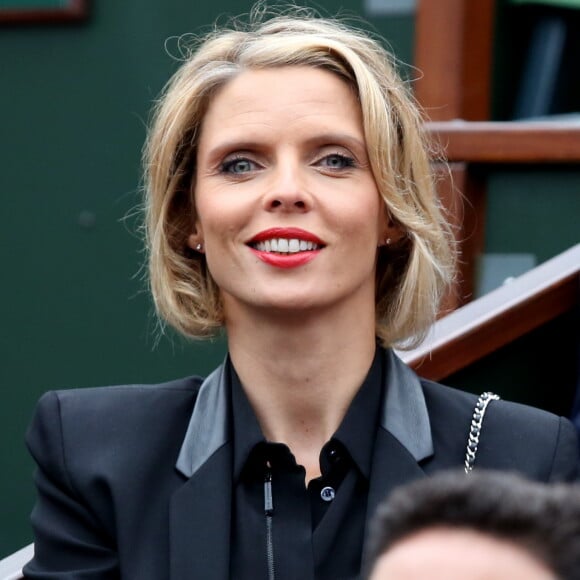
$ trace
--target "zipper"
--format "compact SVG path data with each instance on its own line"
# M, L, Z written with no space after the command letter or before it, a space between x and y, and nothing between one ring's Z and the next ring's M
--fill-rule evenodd
M272 480L271 467L269 462L267 462L264 483L264 509L266 524L266 549L268 576L268 580L275 580L274 554L273 537L273 513L274 509L273 505L272 486Z

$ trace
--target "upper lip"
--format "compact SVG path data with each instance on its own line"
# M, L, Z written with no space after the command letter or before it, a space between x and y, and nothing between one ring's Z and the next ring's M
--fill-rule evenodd
M324 242L314 234L300 228L290 227L275 227L259 232L247 242L251 244L272 239L295 239L312 242L320 246L324 246Z

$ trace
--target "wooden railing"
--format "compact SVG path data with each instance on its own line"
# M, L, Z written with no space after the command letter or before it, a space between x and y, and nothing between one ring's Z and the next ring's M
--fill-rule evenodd
M468 122L459 120L442 122L426 122L426 129L432 140L442 147L447 162L464 162L472 164L491 164L580 163L580 115L566 120L543 120L520 122Z
M444 162L433 161L435 172L439 175L438 187L440 196L455 230L460 254L458 285L446 302L447 309L452 310L469 302L474 295L475 277L475 266L478 256L483 253L485 242L487 193L486 179L489 169L500 164L512 164L529 165L580 164L580 120L568 121L490 122L448 121L426 123L425 129L442 154Z
M515 279L509 283L449 314L435 323L429 336L423 344L414 350L398 354L423 377L435 380L443 379L562 314L580 305L580 243L567 251Z
M457 288L446 300L445 308L451 310L469 302L474 294L475 267L476 259L484 250L486 220L487 171L492 164L543 164L580 163L580 122L490 122L495 13L497 0L418 0L415 36L415 65L419 71L414 84L415 95L432 122L426 124L426 130L444 151L445 160L450 163L450 172L444 164L434 163L439 179L439 194L455 228L460 252L460 269Z

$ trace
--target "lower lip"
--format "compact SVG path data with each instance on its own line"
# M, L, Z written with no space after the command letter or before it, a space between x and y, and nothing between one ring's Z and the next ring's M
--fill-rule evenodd
M280 268L287 269L299 267L313 260L320 252L320 250L314 250L303 252L284 254L280 254L268 252L260 251L253 248L250 248L253 253L262 261L269 265Z

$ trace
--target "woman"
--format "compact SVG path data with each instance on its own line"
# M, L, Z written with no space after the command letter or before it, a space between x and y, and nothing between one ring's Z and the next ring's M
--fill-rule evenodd
M393 486L463 462L475 397L418 379L388 347L419 340L432 320L454 270L451 236L435 197L420 116L384 49L367 35L336 22L298 13L212 33L188 56L160 99L146 151L148 239L152 293L160 315L187 336L202 337L226 329L229 354L224 364L204 380L194 377L154 386L130 386L51 393L42 398L27 441L37 463L38 501L32 516L36 537L36 558L24 569L28 578L235 579L354 578L359 574L367 521L378 502ZM570 424L545 412L496 401L488 412L477 465L518 470L538 480L573 479L576 473L575 438Z

